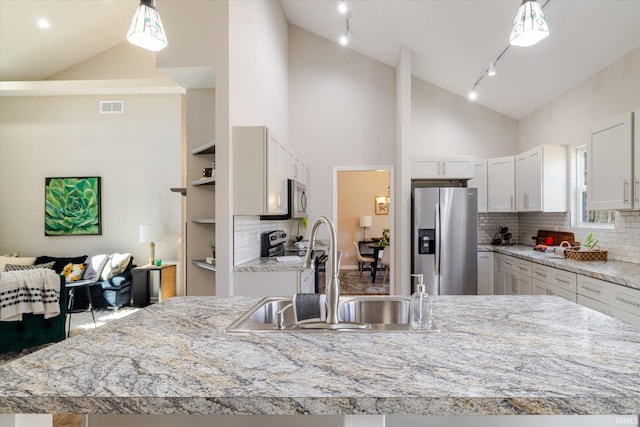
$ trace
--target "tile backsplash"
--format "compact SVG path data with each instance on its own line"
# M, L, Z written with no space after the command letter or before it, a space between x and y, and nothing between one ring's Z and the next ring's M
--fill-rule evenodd
M589 232L593 232L595 238L599 240L599 245L602 249L607 250L609 259L626 262L640 263L640 212L616 212L615 229L595 229L570 227L570 213L482 213L478 214L478 244L484 244L489 243L500 226L506 225L512 233L518 239L518 243L533 246L532 236L536 235L538 230L569 231L574 233L577 241L584 241Z
M496 233L498 233L500 227L506 226L514 238L518 239L518 232L519 226L517 213L478 213L478 244L490 244Z
M285 230L292 239L297 231L296 228L297 221L293 220L262 220L257 216L234 216L234 266L260 257L260 241L262 233L277 230Z

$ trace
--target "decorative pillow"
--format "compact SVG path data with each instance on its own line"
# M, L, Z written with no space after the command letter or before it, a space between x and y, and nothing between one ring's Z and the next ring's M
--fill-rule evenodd
M39 256L35 261L36 264L48 262L55 261L54 269L56 273L61 274L64 267L69 263L79 264L85 262L87 258L87 255L83 255L76 257L59 257L43 256Z
M36 261L36 257L10 257L0 256L0 272L5 271L5 267L7 264L18 265L33 265Z
M66 283L71 283L79 280L82 276L85 269L85 264L77 264L69 263L63 268L62 273L66 279Z
M104 267L109 260L109 254L98 254L100 255L95 255L89 258L86 264L86 268L84 272L83 279L86 280L97 281L100 277Z
M5 267L5 271L14 271L27 270L41 268L45 268L52 269L55 263L56 262L52 262L30 265L23 265L7 264Z
M101 276L101 280L108 280L112 278L112 277L125 271L131 259L131 255L128 253L123 254L115 253L110 256L108 261L102 271Z

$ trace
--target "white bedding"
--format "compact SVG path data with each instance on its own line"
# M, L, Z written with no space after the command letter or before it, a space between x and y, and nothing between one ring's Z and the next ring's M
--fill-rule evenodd
M51 318L60 314L59 296L60 288L60 276L52 269L42 268L38 269L4 272L0 273L0 321L21 321L23 313L44 314L44 318Z

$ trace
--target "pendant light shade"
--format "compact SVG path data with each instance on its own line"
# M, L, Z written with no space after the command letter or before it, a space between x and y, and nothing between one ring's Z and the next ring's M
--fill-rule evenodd
M131 43L135 45L151 51L159 51L168 45L166 37L159 13L153 4L153 0L141 0L140 4L134 15L131 25L127 34L127 40Z
M523 0L517 12L510 38L510 44L512 45L525 47L534 45L549 35L549 29L544 17L540 4L535 0Z

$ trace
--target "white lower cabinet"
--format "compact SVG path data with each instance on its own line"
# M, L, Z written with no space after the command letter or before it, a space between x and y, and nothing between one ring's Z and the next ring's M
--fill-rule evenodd
M602 280L582 275L577 275L577 302L605 314L636 325L640 326L640 290L626 287Z
M503 255L499 253L494 253L494 295L504 295L503 285L502 266Z
M556 295L576 303L576 295L577 279L576 274L559 269L534 263L532 267L533 286L534 294L539 295Z
M477 285L477 289L478 295L494 295L494 252L478 252L477 263L477 272L478 276Z
M506 295L532 295L533 293L531 270L531 262L505 255L502 256L502 281L503 293Z

